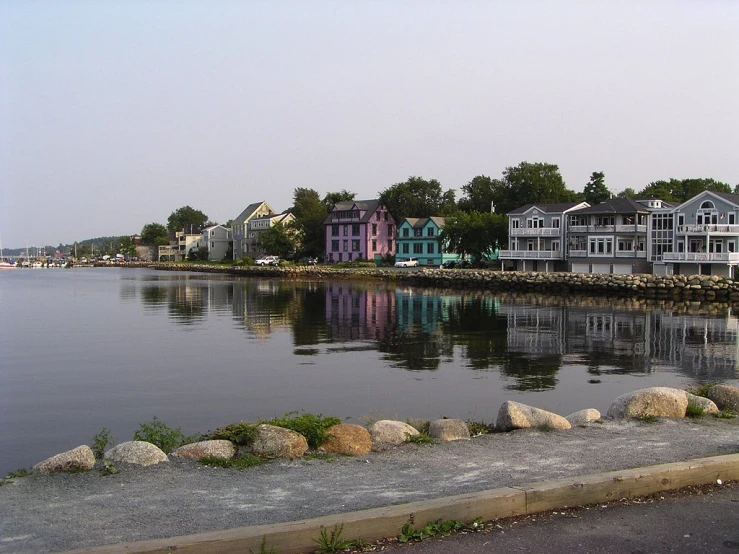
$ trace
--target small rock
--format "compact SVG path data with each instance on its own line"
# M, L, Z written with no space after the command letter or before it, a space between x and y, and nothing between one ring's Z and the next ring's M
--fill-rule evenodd
M292 459L302 457L304 453L308 450L308 444L306 438L302 435L292 430L267 424L260 424L255 427L256 436L250 450L254 454L260 456L274 458L283 458Z
M104 456L105 459L113 461L145 466L153 465L162 462L169 462L168 457L162 450L153 444L143 441L129 441L120 444L107 451Z
M470 440L470 435L469 430L467 425L462 419L438 419L431 422L429 426L429 435L433 438L441 441Z
M81 445L71 450L53 456L33 466L33 470L43 473L68 472L86 471L90 470L94 467L95 461L94 453L90 447L85 445Z
M370 434L367 429L359 425L343 423L329 427L326 431L328 437L321 446L327 452L354 456L369 453L372 446L372 440Z
M404 422L388 420L380 420L371 425L369 429L371 438L374 443L381 443L397 445L407 441L409 436L415 436L419 434L418 430Z
M566 420L573 426L580 425L584 425L601 419L601 413L596 409L585 409L576 412L565 417Z
M689 404L693 404L703 409L705 414L714 414L719 412L717 405L711 400L705 397L698 396L691 393L686 392L686 396Z
M198 459L204 457L213 457L227 459L233 458L236 453L236 449L233 443L227 440L208 440L184 445L173 451L171 455L177 457L181 457L191 459Z
M542 428L562 430L570 429L571 425L569 421L560 415L544 410L513 401L505 401L499 411L496 424L496 428L504 431L508 431L516 429L537 428Z
M637 418L647 416L685 418L688 401L685 391L666 387L652 387L631 392L617 397L610 407L607 414L609 418Z
M709 399L713 401L720 410L727 410L739 414L739 387L727 385L715 385L709 389L707 395Z

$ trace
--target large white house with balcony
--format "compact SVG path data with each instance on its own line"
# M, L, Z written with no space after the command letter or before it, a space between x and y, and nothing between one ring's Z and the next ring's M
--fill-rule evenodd
M661 253L659 257L655 256L654 265L654 273L716 275L734 278L739 277L739 272L736 268L739 263L739 195L705 190L672 210L674 230L671 248Z
M648 257L648 229L651 210L662 208L662 201L653 199L638 201L627 198L614 198L593 206L589 206L571 211L568 215L566 231L567 237L566 255L569 263L569 270L578 273L607 273L622 274L651 272L651 267Z
M566 218L571 211L589 207L587 202L571 202L554 204L527 204L508 213L509 223L509 250L500 250L499 259L513 261L516 271L568 271L565 255L565 236Z

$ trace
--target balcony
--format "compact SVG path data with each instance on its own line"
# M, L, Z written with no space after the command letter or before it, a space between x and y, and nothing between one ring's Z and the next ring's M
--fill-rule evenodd
M526 250L501 250L499 254L499 258L504 259L530 259L553 260L563 260L563 255L562 251L548 251Z
M715 225L681 225L677 227L677 233L687 235L704 235L708 234L719 235L739 235L739 225Z
M647 233L647 225L621 224L618 225L572 225L568 226L568 233L577 233L581 234L586 233Z
M725 252L719 253L670 252L665 252L662 256L664 262L708 262L731 263L735 263L739 262L739 253Z
M561 228L553 228L514 228L510 229L510 236L539 236L546 237L557 236L561 236Z
M593 257L609 257L639 259L646 259L647 256L645 251L635 251L631 250L617 251L613 254L609 253L595 253L589 254L587 250L568 249L568 258Z

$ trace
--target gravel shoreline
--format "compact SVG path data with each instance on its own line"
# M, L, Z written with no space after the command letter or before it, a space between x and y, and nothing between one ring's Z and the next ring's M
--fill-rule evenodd
M206 467L192 461L177 459L150 467L122 467L117 475L101 476L97 470L82 474L32 475L0 487L0 552L51 552L123 542L168 537L253 525L284 522L508 486L517 486L547 480L739 452L739 419L721 420L709 417L697 420L665 419L653 424L630 421L607 421L562 432L522 431L487 435L472 439L430 446L406 444L355 458L337 456L330 461L314 460L276 461L244 471Z

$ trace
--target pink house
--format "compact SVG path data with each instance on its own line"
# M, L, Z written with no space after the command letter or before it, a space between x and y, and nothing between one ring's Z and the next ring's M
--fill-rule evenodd
M327 263L335 263L345 261L372 260L379 256L393 255L395 250L396 222L384 205L380 204L379 200L365 200L336 203L325 222L326 254L325 259Z

